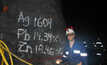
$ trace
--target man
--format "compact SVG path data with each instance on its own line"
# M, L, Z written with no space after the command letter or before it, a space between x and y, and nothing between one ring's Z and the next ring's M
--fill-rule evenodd
M67 40L68 40L66 45L65 46L63 54L61 59L57 59L56 62L57 64L64 63L68 63L68 65L87 65L86 60L87 54L84 49L83 47L82 49L82 45L79 44L75 39L75 33L72 26L70 28L66 28L66 32Z

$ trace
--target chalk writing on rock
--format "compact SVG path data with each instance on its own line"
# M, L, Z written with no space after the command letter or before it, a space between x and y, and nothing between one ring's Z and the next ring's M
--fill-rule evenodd
M42 17L43 16L31 17L31 16L24 16L24 13L21 11L18 17L18 23L24 24L22 26L24 26L24 27L29 27L31 23L33 23L33 27L38 27L38 28L47 28L47 27L51 29L52 28L52 18L51 17L48 18L48 17ZM33 19L32 18L33 18ZM33 20L33 21L32 21Z
M33 17L28 15L29 16L25 16L23 11L20 11L18 16L17 23L18 21L17 31L16 35L17 33L18 45L18 52L23 53L38 54L52 55L52 56L57 54L61 54L61 52L62 48L55 48L55 44L58 43L59 39L59 35L51 31L55 28L52 28L53 24L54 26L53 19L50 17L37 16ZM54 43L54 46L50 46L50 45ZM48 28L48 32L47 30Z

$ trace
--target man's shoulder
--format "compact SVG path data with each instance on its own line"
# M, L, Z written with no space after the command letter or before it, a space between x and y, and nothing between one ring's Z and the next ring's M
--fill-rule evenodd
M81 49L85 49L83 44L78 42L75 42L74 47L75 48Z

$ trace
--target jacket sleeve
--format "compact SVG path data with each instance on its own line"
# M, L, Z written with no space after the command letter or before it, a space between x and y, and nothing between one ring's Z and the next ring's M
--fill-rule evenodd
M63 53L61 59L63 62L63 63L67 61L67 56L66 52L70 53L67 51L67 46L69 45L66 44L63 50Z
M81 52L80 50L80 56L81 58L80 59L82 63L82 65L87 65L87 60L88 54L86 49L83 44L80 44L81 48L80 47Z

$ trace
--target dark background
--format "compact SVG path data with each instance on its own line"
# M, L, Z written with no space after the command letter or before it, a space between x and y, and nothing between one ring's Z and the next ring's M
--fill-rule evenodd
M94 33L98 36L100 36L102 40L104 40L106 43L105 37L106 36L104 36L106 32L105 31L106 25L105 21L100 21L101 18L97 19L98 17L102 17L100 15L101 12L102 14L102 11L99 11L103 9L99 8L103 6L99 6L102 4L97 4L99 3L95 0L86 0L88 1L84 0L69 0L65 1L67 0L62 0L62 9L64 17L66 21L66 25L68 26L72 25L78 30L80 30L84 32L88 32L93 34Z
M85 1L81 0L83 1L77 0L73 1L75 0L69 1L71 0L67 1L63 0L62 3L62 9L65 20L66 18L66 23L68 27L70 24L77 28L77 29L85 32L90 31L89 33L97 32L98 26L98 22L96 22L96 2L92 1Z
M106 24L105 22L101 20L101 16L99 14L103 12L100 10L103 10L99 7L102 7L100 3L99 5L98 2L94 0L69 0L65 1L67 0L62 0L62 9L64 17L66 22L66 26L70 26L70 25L74 26L75 31L76 29L77 36L81 38L81 40L91 40L95 41L99 36L100 39L103 43L105 50L107 46L105 45L107 45L106 42L106 36L105 38L106 31L105 33L106 29ZM97 65L96 63L100 64L101 63L103 64L100 65L105 65L106 62L105 62L107 55L106 57L106 52L104 52L104 56L102 56L102 58L103 62L102 61L93 62L94 65L94 63ZM92 49L91 52L92 53L94 54L94 49L93 51L92 47L89 48ZM94 59L94 57L93 57L90 59L93 61L92 58ZM91 55L90 52L89 54ZM99 63L97 62L101 62L100 63ZM95 58L97 58L96 56Z
M106 31L105 33L106 27L106 25L105 21L99 21L102 19L98 17L102 17L100 15L101 12L102 14L102 11L99 11L102 9L98 6L100 6L100 4L98 4L98 2L94 0L90 0L86 1L87 0L80 0L82 1L78 0L69 0L65 1L67 0L62 0L62 9L64 17L66 21L66 25L68 26L73 25L75 28L75 30L80 31L82 31L79 33L83 32L82 33L86 32L85 33L89 32L87 33L95 34L95 36L99 36L102 40L106 42L105 35Z

